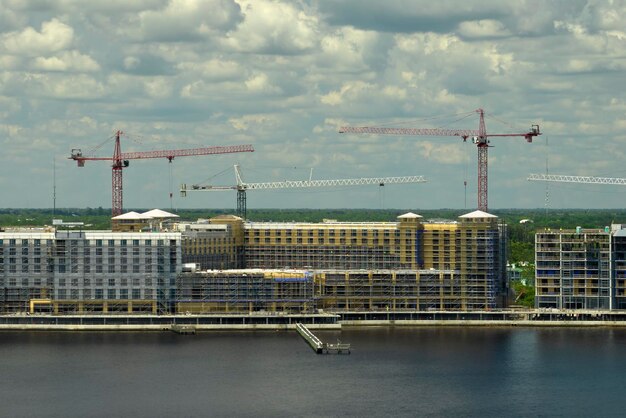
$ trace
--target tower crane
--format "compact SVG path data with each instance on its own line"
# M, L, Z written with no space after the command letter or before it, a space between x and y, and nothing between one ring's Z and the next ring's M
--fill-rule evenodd
M544 174L530 174L527 180L530 181L558 182L567 183L599 184L604 185L626 185L626 178L615 178L603 177L583 176Z
M246 190L263 190L276 189L299 188L346 186L378 184L380 187L389 184L422 183L426 182L423 176L384 177L370 178L338 179L316 180L290 180L273 182L251 183L244 182L238 165L234 165L235 175L237 184L232 186L224 186L202 185L195 184L188 188L186 184L182 184L180 190L181 196L186 197L187 192L222 191L237 190L237 204L236 215L245 219L247 214L246 199Z
M76 160L78 167L84 167L86 161L112 161L112 217L122 214L123 204L123 178L122 174L123 168L129 167L129 160L142 159L165 158L171 163L175 157L223 154L245 152L254 152L252 145L218 146L199 148L172 150L165 150L138 152L131 152L125 153L121 152L120 137L124 133L119 130L114 134L115 140L114 151L112 157L101 157L85 156L80 149L72 149L69 159Z
M414 128L382 127L374 127L364 126L360 127L350 126L345 126L340 128L339 133L373 134L392 135L446 136L457 136L462 138L464 142L471 137L478 150L478 209L487 212L488 208L488 149L490 145L489 137L524 137L527 142L532 142L533 137L540 135L539 125L532 125L530 131L523 133L499 134L487 134L484 118L484 110L480 108L474 111L479 114L479 123L478 130L460 129L448 129L428 128L424 129Z

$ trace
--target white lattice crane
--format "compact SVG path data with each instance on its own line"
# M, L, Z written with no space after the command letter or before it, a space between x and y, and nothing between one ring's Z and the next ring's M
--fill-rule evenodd
M556 182L567 183L592 184L611 185L626 185L626 178L595 177L591 176L556 175L554 174L530 174L527 180L530 181Z
M260 190L302 188L328 187L343 186L371 185L373 184L381 186L388 184L425 183L426 181L423 176L380 177L370 178L337 179L317 180L291 180L271 182L253 183L248 183L243 181L238 164L234 166L236 180L237 184L232 186L225 186L203 185L195 184L188 188L186 184L182 184L180 190L181 196L186 197L187 192L203 192L237 190L237 207L236 211L237 215L245 219L247 214L246 190Z
M359 127L349 126L341 127L339 133L373 134L392 135L446 136L457 136L462 138L464 142L470 137L477 146L478 152L478 209L487 212L488 208L488 150L490 142L488 138L493 137L524 137L527 142L532 142L533 137L540 135L539 125L532 125L530 131L523 133L501 134L488 134L485 125L483 109L477 109L475 112L479 114L479 125L478 130L474 130L429 128L424 129L412 128L382 127L371 127L365 126Z

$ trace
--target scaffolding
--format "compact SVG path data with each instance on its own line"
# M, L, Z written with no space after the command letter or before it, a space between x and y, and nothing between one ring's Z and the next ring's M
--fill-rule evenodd
M175 283L174 279L180 266L180 235L176 233L114 233L106 231L58 231L39 233L24 231L3 234L0 244L0 273L2 284L2 312L49 312L61 314L103 313L169 313Z
M177 278L175 304L177 313L244 312L285 312L296 313L312 311L315 307L315 300L313 288L313 275L305 271L275 271L246 269L246 270L211 271L191 273L182 273Z
M536 299L537 307L544 308L573 309L611 309L612 275L617 276L623 263L613 261L613 268L618 268L612 273L612 267L611 256L621 257L623 253L611 248L611 235L609 230L587 229L577 228L576 230L552 231L541 232L536 234ZM614 238L618 243L620 238ZM615 248L620 248L617 243Z

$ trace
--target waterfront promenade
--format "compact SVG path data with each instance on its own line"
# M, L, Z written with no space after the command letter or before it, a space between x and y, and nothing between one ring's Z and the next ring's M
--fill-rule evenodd
M358 311L306 314L279 314L271 313L187 315L0 315L0 330L46 330L91 331L95 330L110 331L169 331L173 325L190 326L199 331L222 330L287 330L295 329L297 323L302 323L311 329L340 329L344 327L384 326L492 326L569 327L588 327L601 326L626 327L626 312L614 311L501 310L497 311L463 312L433 311L423 312L414 311L370 312Z

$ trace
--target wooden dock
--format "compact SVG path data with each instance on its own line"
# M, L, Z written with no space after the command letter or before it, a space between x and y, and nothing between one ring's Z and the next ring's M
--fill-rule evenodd
M339 341L335 344L330 344L322 342L319 338L312 333L305 325L301 323L296 323L296 329L299 334L309 345L317 354L327 354L331 353L342 354L350 354L350 344L342 343Z

